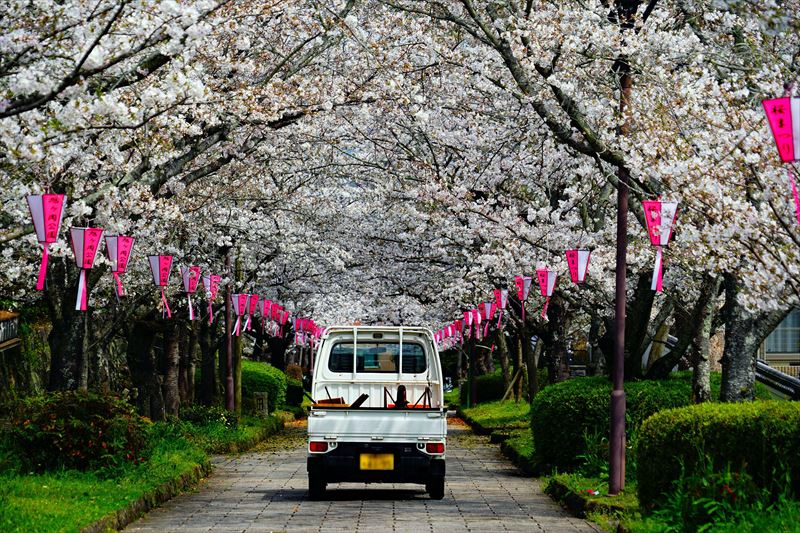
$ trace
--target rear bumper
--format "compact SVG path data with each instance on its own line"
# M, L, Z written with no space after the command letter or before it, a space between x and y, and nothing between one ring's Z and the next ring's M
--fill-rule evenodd
M385 482L426 484L433 476L445 476L445 461L443 456L431 456L417 449L414 444L384 443L379 444L369 443L339 443L336 448L325 454L310 454L307 459L307 469L310 474L316 475L328 482ZM359 468L361 453L392 453L394 457L394 468L390 470L372 470L364 471Z

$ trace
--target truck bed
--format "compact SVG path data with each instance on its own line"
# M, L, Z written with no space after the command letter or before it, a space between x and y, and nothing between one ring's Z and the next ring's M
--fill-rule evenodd
M354 409L337 407L335 408L311 408L308 420L308 434L311 439L317 438L335 442L365 442L373 441L396 442L423 442L430 439L443 439L446 434L446 413L442 408L424 409L404 409L400 410L375 408L368 409L360 408Z

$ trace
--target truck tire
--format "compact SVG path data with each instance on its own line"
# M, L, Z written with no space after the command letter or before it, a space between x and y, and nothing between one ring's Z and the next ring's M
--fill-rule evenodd
M310 500L320 500L324 498L327 484L324 478L318 474L309 473L308 478L308 494Z
M431 499L435 500L439 500L443 499L445 491L445 483L444 476L432 476L426 484L426 489Z

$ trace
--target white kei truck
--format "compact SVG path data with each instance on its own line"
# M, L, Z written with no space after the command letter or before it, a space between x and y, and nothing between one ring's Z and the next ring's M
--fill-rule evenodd
M443 499L445 486L446 410L443 399L442 374L438 351L431 331L423 327L336 326L328 328L322 337L315 357L312 386L313 405L309 409L307 467L310 499L323 499L328 483L348 482L424 484L431 499Z

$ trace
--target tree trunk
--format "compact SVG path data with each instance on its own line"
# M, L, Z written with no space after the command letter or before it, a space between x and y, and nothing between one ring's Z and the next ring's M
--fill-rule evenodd
M266 361L265 343L264 334L258 322L254 318L254 324L252 333L254 340L252 359L258 361ZM260 321L264 321L263 317Z
M538 365L538 360L542 350L543 343L541 339L538 339L535 348L531 346L531 337L524 329L520 335L524 364L527 372L528 392L528 401L532 403L540 388L537 371Z
M217 348L217 343L213 343L213 330L216 329L213 325L209 325L207 321L202 321L200 325L199 338L199 345L201 357L201 381L199 389L198 400L202 405L210 406L214 404L217 396L217 363L216 358Z
M550 383L556 383L565 380L564 370L568 365L568 343L567 334L570 320L565 307L560 299L554 298L550 305L548 313L548 335L546 348Z
M722 276L712 277L708 274L705 274L699 298L695 308L695 319L696 329L692 345L693 376L692 385L692 403L698 403L711 401L709 349L718 292L722 280Z
M509 367L509 358L508 347L503 330L499 330L497 333L497 338L498 354L500 362L503 385L503 391L507 390L511 384L511 377Z
M725 322L725 339L722 361L722 384L720 396L721 401L736 402L753 400L755 396L755 365L759 348L766 338L788 314L790 310L753 313L739 303L738 295L742 288L741 283L733 274L725 274L725 287L727 320Z
M678 335L676 345L671 348L669 352L653 362L645 376L646 379L666 379L672 371L672 370L684 356L694 337L694 328L692 322L693 315L690 311L682 309L675 309L675 318L674 329Z
M456 370L455 383L458 387L462 387L463 375L463 363L464 353L461 345L455 348L456 354Z
M77 290L70 290L66 281L69 269L63 260L51 260L45 295L45 299L52 328L48 337L51 358L48 385L48 390L52 391L77 389L79 385L79 362L83 345L84 331L84 325L74 309L74 300Z
M604 374L606 367L603 351L598 348L599 336L600 330L602 323L601 319L596 315L592 315L587 342L587 348L590 362L587 369L589 375L600 375Z
M643 373L642 362L644 350L648 344L646 340L655 294L651 287L651 280L652 272L644 272L639 274L633 297L627 305L626 314L625 345L625 379L640 379Z
M127 360L133 383L137 390L136 399L137 409L140 414L156 421L164 420L163 396L161 391L159 374L153 351L156 333L154 322L142 321L135 321L128 333L127 340Z
M514 355L514 365L515 375L518 370L520 374L514 386L515 401L518 403L522 398L523 394L523 378L522 373L525 367L524 360L524 356L519 339L522 338L517 334L513 344L516 348ZM538 386L538 382L534 384Z
M242 363L243 345L241 337L236 337L234 344L234 357L233 361L234 383L234 399L235 411L239 416L242 411L242 392L241 388L242 372Z
M293 338L294 337L289 336L285 337L267 337L266 341L268 345L270 353L270 363L275 367L285 372L286 366L286 352Z
M165 406L166 413L169 415L178 416L180 408L179 375L179 338L177 326L173 320L166 321L164 329L163 347L164 369L164 381L163 385Z
M633 296L626 304L625 337L625 380L641 378L643 373L642 366L643 351L648 344L646 340L654 298L654 292L650 289L651 271L639 273ZM603 353L609 373L613 375L614 360L613 356L615 327L613 317L609 317L605 322L605 333L600 339L598 344Z
M475 407L477 404L477 371L476 367L477 351L477 340L473 337L469 342L469 366L468 370L469 374L469 407Z
M178 348L179 354L178 385L180 405L189 404L189 376L190 356L189 352L190 348L189 340L190 334L190 329L193 323L190 321L188 325L183 321L178 328Z

